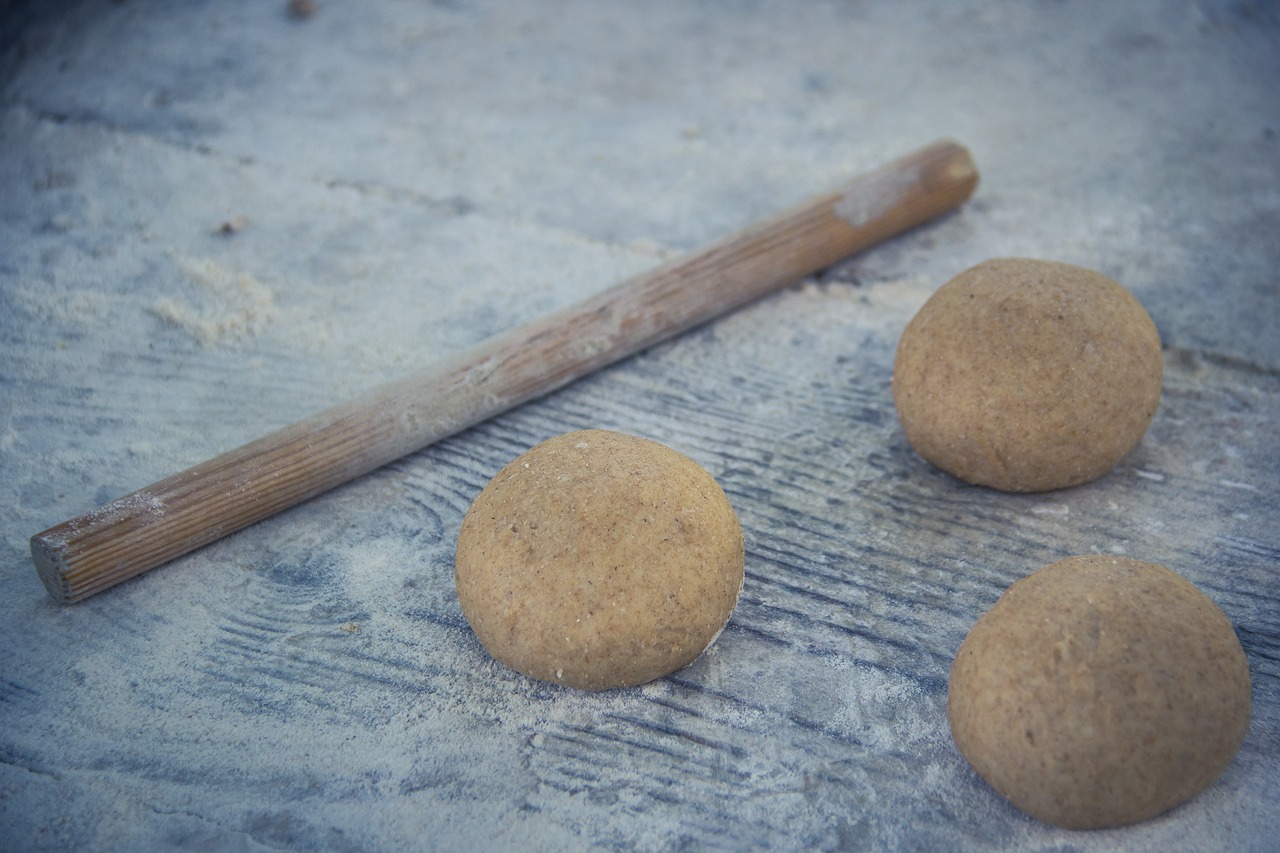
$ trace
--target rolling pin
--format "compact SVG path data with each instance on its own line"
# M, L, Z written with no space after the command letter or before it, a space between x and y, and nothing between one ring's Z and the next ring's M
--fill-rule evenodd
M378 388L43 531L30 539L32 558L41 581L56 601L78 602L480 422L761 297L965 203L979 178L970 154L955 142L941 141L862 175L835 191L817 197L708 246L622 282L580 302L484 342L453 359Z

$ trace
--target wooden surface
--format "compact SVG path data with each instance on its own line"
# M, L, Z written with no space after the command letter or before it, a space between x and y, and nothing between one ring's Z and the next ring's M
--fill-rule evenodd
M0 835L12 849L737 849L1270 850L1280 846L1280 301L1274 275L1280 264L1280 21L1266 4L941 2L768 4L594 3L320 4L313 18L290 19L283 3L8 3L0 34L0 492L4 504L0 632ZM31 567L26 541L34 532L595 292L943 135L967 143L984 177L965 209L750 307L458 435L74 607L53 603ZM968 628L1010 582L1059 557L1092 551L1160 561L1199 585L1235 624L1254 677L1254 716L1242 752L1213 787L1187 805L1136 827L1084 834L1046 827L1013 810L976 777L951 744L944 714L948 666ZM491 662L462 619L451 584L454 540L468 502L503 464L544 437L589 426L653 437L701 462L725 488L746 530L748 576L740 606L714 648L682 673L633 689L590 695L527 680ZM1022 497L966 486L929 467L906 446L889 395L893 348L905 323L938 284L977 261L1009 254L1092 266L1126 284L1151 312L1165 342L1165 395L1145 442L1107 478L1069 491Z
M940 141L867 172L833 192L825 193L680 258L631 278L544 317L534 318L453 358L382 386L61 523L32 537L31 554L37 573L55 601L75 603L515 407L825 269L869 247L953 211L970 198L979 178L969 153L953 141Z

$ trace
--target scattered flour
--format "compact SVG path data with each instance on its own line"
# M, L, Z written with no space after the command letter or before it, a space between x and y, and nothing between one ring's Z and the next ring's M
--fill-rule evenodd
M203 346L207 347L256 335L274 320L276 313L274 296L271 290L249 274L232 271L208 259L195 259L178 256L174 260L192 282L199 287L202 295L201 304L194 305L166 296L157 298L149 310L162 319L185 330Z
M62 322L79 327L98 327L111 306L110 297L98 291L78 289L60 292L48 292L46 287L32 283L29 289L16 289L13 294L25 310L34 316L45 320Z

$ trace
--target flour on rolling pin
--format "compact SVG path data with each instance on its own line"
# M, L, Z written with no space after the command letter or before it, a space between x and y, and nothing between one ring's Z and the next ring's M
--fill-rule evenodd
M909 168L893 169L870 175L853 191L848 192L835 203L834 212L854 227L861 227L883 216L900 203L904 193L920 181L920 169L914 166Z

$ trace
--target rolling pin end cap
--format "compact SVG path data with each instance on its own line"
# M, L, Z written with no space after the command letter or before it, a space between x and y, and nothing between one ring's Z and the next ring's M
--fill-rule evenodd
M30 539L31 554L39 577L51 597L61 603L69 603L73 601L72 592L67 579L67 566L55 543L50 541L44 534L38 534Z

